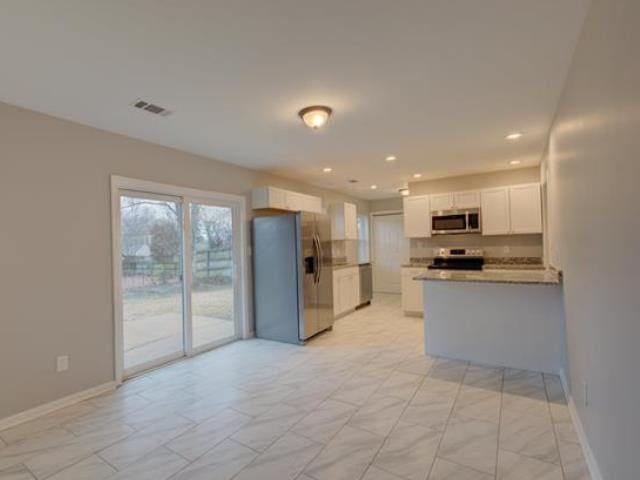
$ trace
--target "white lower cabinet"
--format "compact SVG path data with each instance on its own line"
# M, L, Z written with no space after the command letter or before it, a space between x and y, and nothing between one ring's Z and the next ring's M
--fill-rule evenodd
M334 315L338 316L355 309L360 304L360 292L359 267L349 267L333 271L333 295Z
M426 272L425 268L402 267L401 285L402 309L405 313L416 313L421 314L424 312L423 289L423 281L417 280L413 280L416 276Z

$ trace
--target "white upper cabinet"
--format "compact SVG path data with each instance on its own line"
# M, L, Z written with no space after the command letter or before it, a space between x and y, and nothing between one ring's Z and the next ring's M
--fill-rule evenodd
M345 221L345 235L346 239L351 239L358 240L357 223L357 210L356 205L349 203L344 203Z
M455 209L479 208L481 203L479 191L461 191L463 192L458 192L430 195L430 211L437 211Z
M517 234L538 233L542 233L542 221L541 202L540 183L513 186L509 188L510 203L511 233Z
M452 193L446 193L444 194L436 194L430 196L430 210L433 211L448 210L454 208L454 197Z
M479 208L481 204L480 193L479 191L468 191L466 192L454 192L453 197L453 202L454 208L458 209L475 208Z
M529 184L483 190L481 195L482 235L488 235L519 234L542 233L542 220L540 187L539 183Z
M322 198L272 187L265 186L252 189L252 209L276 209L292 211L302 211L314 213L322 213Z
M491 189L483 190L481 194L481 209L482 235L495 235L508 234L510 231L509 188L495 188Z
M331 220L331 236L332 240L358 240L357 227L357 212L356 205L344 202L330 205L329 211Z
M420 196L414 196L404 197L403 201L404 221L404 227L405 237L410 238L431 237L430 212L430 199L428 195L422 195Z

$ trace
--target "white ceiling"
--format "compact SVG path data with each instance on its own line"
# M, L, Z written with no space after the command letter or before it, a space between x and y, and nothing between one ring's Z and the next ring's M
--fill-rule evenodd
M589 0L134 0L3 0L0 18L0 100L100 128L368 198L390 197L418 171L425 178L508 168L509 159L522 159L522 166L538 164ZM302 125L296 111L310 104L329 104L335 111L326 129L314 133ZM132 108L129 103L138 98L154 101L174 112L164 119ZM518 142L507 142L503 136L514 130L526 132ZM383 160L390 153L399 158L393 165ZM330 175L321 172L326 165L335 169ZM358 185L347 184L349 178L359 179ZM372 182L380 186L376 191L368 189Z

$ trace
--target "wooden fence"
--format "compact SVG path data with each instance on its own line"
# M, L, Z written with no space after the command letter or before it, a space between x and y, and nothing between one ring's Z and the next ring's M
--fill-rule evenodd
M122 256L122 274L124 278L125 287L131 287L164 284L170 284L179 282L182 271L181 261L177 258L154 259L150 256ZM232 279L233 271L233 262L232 251L229 247L222 249L202 250L194 253L193 268L195 274L193 279L194 283L226 283Z

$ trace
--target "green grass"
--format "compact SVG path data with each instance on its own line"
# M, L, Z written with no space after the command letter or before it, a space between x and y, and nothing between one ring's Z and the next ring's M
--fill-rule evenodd
M124 317L127 321L131 321L169 313L178 314L182 313L182 291L174 286L155 286L153 287L131 289L124 294ZM232 285L226 286L206 286L197 291L193 291L192 302L192 310L194 316L212 317L231 320L233 316L233 290Z

